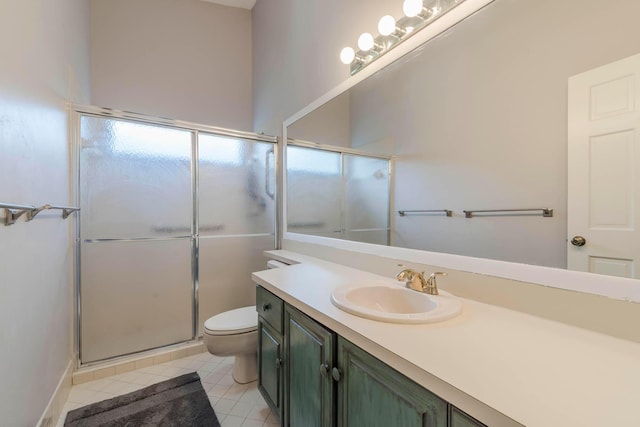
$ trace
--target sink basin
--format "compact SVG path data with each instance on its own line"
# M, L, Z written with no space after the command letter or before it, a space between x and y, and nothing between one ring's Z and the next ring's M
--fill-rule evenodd
M398 323L428 323L442 321L454 317L462 311L462 301L442 290L438 296L424 294L395 284L366 284L364 285L350 285L337 288L331 294L331 300L333 304L342 310L361 317L385 322Z

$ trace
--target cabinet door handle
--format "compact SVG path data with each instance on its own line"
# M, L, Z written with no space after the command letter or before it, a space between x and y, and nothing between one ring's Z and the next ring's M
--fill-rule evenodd
M262 306L262 310L264 311L268 311L271 307L271 304L269 303L264 303Z
M333 379L337 382L340 381L341 377L341 373L339 369L336 367L334 367L332 371L332 375Z
M282 364L282 359L280 358L276 358L275 360L275 364L276 368L280 368Z
M320 367L320 372L323 377L327 377L329 372L329 368L330 368L328 364L321 364Z

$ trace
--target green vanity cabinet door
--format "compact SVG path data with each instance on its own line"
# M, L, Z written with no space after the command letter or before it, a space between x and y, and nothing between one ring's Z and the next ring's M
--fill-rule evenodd
M334 343L334 334L313 320L289 305L285 305L284 324L285 358L286 362L285 373L285 426L300 427L329 427L334 425L334 384L330 374L333 367Z
M351 427L387 427L391 426L414 427L447 427L447 403L438 397L343 338L338 337L338 364L339 368L338 390L338 426Z
M273 329L264 321L262 317L259 317L258 324L258 388L260 392L273 411L282 416L283 387L282 362L282 336Z
M486 425L476 420L454 406L450 404L450 427L486 427Z

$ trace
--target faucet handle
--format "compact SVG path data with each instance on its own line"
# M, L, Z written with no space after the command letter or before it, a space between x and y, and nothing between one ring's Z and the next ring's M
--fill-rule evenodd
M397 272L396 278L400 281L401 281L405 280L408 275L413 275L413 270L406 266L402 264L396 264L400 267L403 267L404 269L398 273Z
M439 295L439 292L437 286L436 277L439 275L445 276L448 274L445 272L433 272L429 277L426 282L426 290L425 288L426 293L430 294L431 295Z

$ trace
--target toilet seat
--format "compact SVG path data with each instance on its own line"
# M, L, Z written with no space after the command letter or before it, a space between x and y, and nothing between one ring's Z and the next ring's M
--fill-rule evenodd
M258 316L255 306L248 306L224 312L210 318L204 323L205 333L209 335L235 335L255 331L257 330Z

